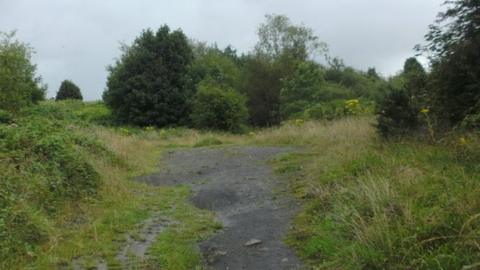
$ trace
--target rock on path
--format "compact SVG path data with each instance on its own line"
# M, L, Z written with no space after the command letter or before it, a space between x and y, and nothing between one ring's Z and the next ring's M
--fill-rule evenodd
M156 185L165 185L188 184L192 185L194 194L190 201L197 207L215 212L218 218L223 224L225 228L209 239L199 244L207 267L213 269L263 269L300 269L301 265L294 252L283 243L283 239L297 208L296 203L286 195L276 196L278 191L286 185L284 181L276 176L266 162L275 156L292 150L287 148L265 147L222 147L220 148L207 148L185 149L170 152L164 156L162 172L149 176L141 177L140 180Z

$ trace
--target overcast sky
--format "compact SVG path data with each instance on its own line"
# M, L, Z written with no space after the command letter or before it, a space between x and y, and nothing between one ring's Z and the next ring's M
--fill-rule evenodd
M392 75L401 69L404 60L415 53L412 49L414 45L422 42L428 26L434 21L436 15L441 9L442 0L237 0L96 0L0 0L0 31L17 30L17 38L32 45L36 52L33 59L38 67L38 72L49 86L48 97L55 95L61 81L65 79L71 79L80 87L86 100L99 100L105 87L106 75L106 66L112 63L119 54L119 42L130 44L143 28L155 28L167 23L173 29L180 28L191 38L202 41L215 42L221 47L231 44L240 52L249 52L256 42L256 30L259 24L264 21L264 14L284 14L290 17L294 24L303 23L312 28L319 37L329 45L332 56L337 56L343 59L347 65L362 69L373 66L384 75Z

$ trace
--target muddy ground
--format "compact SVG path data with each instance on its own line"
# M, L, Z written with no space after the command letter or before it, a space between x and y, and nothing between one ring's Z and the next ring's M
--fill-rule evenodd
M204 256L207 269L300 269L301 265L294 252L285 245L283 241L293 216L298 209L298 205L282 191L286 188L285 181L273 173L268 161L277 155L291 151L293 149L272 147L221 147L217 148L206 148L184 149L172 151L165 155L162 161L161 173L139 178L139 180L155 185L171 185L188 184L193 187L194 194L191 200L195 206L213 211L225 227L211 238L201 243L200 248Z

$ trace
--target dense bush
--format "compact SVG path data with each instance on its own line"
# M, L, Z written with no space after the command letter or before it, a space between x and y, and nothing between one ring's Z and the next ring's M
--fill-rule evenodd
M109 155L108 151L93 138L80 135L70 121L66 121L61 119L74 119L75 116L67 116L68 112L59 110L49 117L45 117L40 113L43 109L35 107L31 109L32 114L13 119L13 124L0 124L0 180L0 260L14 256L20 256L33 252L37 245L48 239L51 217L55 215L58 209L68 202L76 201L89 196L95 196L99 185L99 176L90 163L88 158L89 154L102 155Z
M190 83L196 86L198 83L204 80L208 80L224 87L237 88L239 84L240 76L240 68L235 61L236 56L232 56L214 46L209 46L203 43L193 43L194 60L189 69L188 76Z
M134 42L132 46L123 48L123 54L115 64L108 69L109 73L106 90L103 95L104 102L112 109L113 115L122 122L145 126L159 126L178 125L188 117L189 113L188 100L193 93L192 89L187 89L187 74L188 68L193 58L192 50L185 35L179 30L171 32L167 26L163 26L156 32L149 30L144 31Z
M296 113L302 112L305 109L306 105L316 101L315 97L322 92L322 88L324 85L323 71L318 64L311 62L303 62L298 64L294 72L291 77L283 82L283 86L280 93L281 109L282 118L284 119L288 118Z
M12 122L13 118L12 114L6 111L2 110L0 110L0 124L7 124Z
M377 128L382 137L403 136L418 130L425 124L425 119L419 117L422 110L425 114L430 111L429 106L429 98L426 92L427 75L421 64L414 58L408 58L405 62L403 72L390 80L390 89L388 93L378 101L376 111L378 123Z
M223 88L213 83L201 83L195 96L191 118L194 125L199 128L205 128L216 129L233 132L237 132L241 131L246 122L248 115L244 97L233 89Z
M430 31L426 36L428 44L424 48L431 57L432 71L430 75L428 94L431 96L433 111L444 127L445 124L453 127L461 123L463 119L479 113L477 105L480 101L480 19L480 1L456 0L454 1L446 1L447 10L439 14L436 24L430 26Z
M419 108L414 106L408 93L404 90L392 89L377 105L376 113L377 115L377 129L382 136L385 137L399 136L406 135L418 129L419 125L419 120L418 116L419 112Z
M41 78L36 76L36 66L31 63L32 50L28 45L14 39L14 33L8 34L0 32L0 110L4 110L12 112L18 111L23 107L36 103L44 99L46 87L41 85Z
M72 99L83 100L83 99L80 88L70 80L64 80L61 84L61 85L56 95L56 101L61 100Z
M244 80L240 90L248 97L247 104L250 116L249 123L255 126L268 126L277 125L281 122L280 107L280 93L282 86L282 79L286 76L288 68L279 61L274 62L270 62L263 58L258 56L249 56L246 61L244 72Z

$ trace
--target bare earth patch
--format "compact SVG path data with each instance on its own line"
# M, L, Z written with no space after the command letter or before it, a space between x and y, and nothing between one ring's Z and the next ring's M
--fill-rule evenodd
M301 265L294 252L285 245L283 241L291 220L298 207L294 200L283 194L278 197L278 193L286 188L286 183L273 173L267 161L275 156L293 150L288 148L268 147L223 147L219 148L207 148L185 149L169 152L164 158L161 173L138 178L142 181L155 185L175 185L186 184L191 185L194 191L191 201L195 206L215 212L218 219L223 223L224 229L199 245L203 254L207 267L214 269L300 269Z

